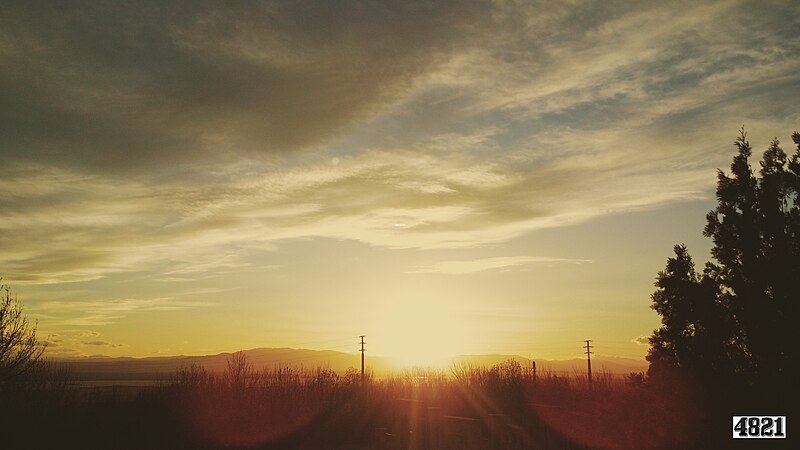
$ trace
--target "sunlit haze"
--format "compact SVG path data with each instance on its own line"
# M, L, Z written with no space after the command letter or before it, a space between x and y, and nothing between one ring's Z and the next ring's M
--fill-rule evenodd
M595 354L642 359L659 318L650 307L654 279L677 243L685 243L702 268L712 242L702 236L706 213L715 206L716 169L728 169L738 131L744 124L758 157L774 136L786 144L800 122L800 4L791 2L436 2L430 3L290 2L111 4L103 7L3 5L0 9L0 158L0 276L23 303L51 357L197 355L266 347L287 347L358 352L358 336L366 335L367 354L392 357L406 365L435 365L453 355L500 354L545 359L580 358L584 339L593 339Z

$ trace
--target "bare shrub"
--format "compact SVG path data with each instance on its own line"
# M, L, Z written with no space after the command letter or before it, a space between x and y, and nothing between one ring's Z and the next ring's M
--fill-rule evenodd
M226 366L223 375L224 381L229 388L235 390L243 390L251 386L255 380L255 372L244 351L239 351L231 355L227 360Z
M5 384L24 381L41 366L44 347L36 338L36 324L31 325L24 314L22 306L16 297L12 296L8 285L0 284L0 335L0 389Z

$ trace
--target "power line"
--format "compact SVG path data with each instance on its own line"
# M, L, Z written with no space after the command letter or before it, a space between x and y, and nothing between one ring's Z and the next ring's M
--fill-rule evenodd
M340 338L325 339L327 340L311 341L290 344L289 347L293 348L304 349L311 349L307 347L316 347L324 345L332 345L336 344L337 348L339 343L343 344L346 342L344 338L338 337Z

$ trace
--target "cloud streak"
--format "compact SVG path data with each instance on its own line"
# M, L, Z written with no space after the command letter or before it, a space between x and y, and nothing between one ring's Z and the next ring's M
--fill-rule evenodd
M421 266L412 271L412 273L437 273L458 275L467 274L491 270L507 270L533 264L582 264L591 263L591 260L583 259L554 258L550 257L521 256L514 256L510 257L497 257L468 260L460 260L444 261L428 266Z
M127 298L125 299L87 300L49 300L38 302L28 308L33 317L45 319L50 326L78 326L82 327L111 325L132 314L141 313L171 311L178 311L187 309L213 306L211 302L204 301L182 300L175 298L163 298L141 299ZM93 331L82 331L77 336L81 338L96 338L101 334Z
M98 346L115 348L124 346L122 345L124 344L114 344L108 341L104 340L94 340L90 341L81 341L82 345Z

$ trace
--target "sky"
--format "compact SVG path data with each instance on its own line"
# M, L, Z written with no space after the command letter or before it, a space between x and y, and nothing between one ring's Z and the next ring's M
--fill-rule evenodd
M584 338L593 340L595 354L642 358L659 317L649 308L654 279L676 244L685 242L699 267L709 258L710 241L702 236L705 213L714 208L716 171L729 168L739 130L744 125L758 156L775 136L791 151L790 136L800 125L800 3L788 1L651 2L609 1L383 1L245 2L2 2L0 13L0 275L24 305L51 357L94 355L139 356L215 353L260 347L296 347L356 351L358 335L366 335L368 352L420 363L447 355L497 353L548 359L581 357Z

